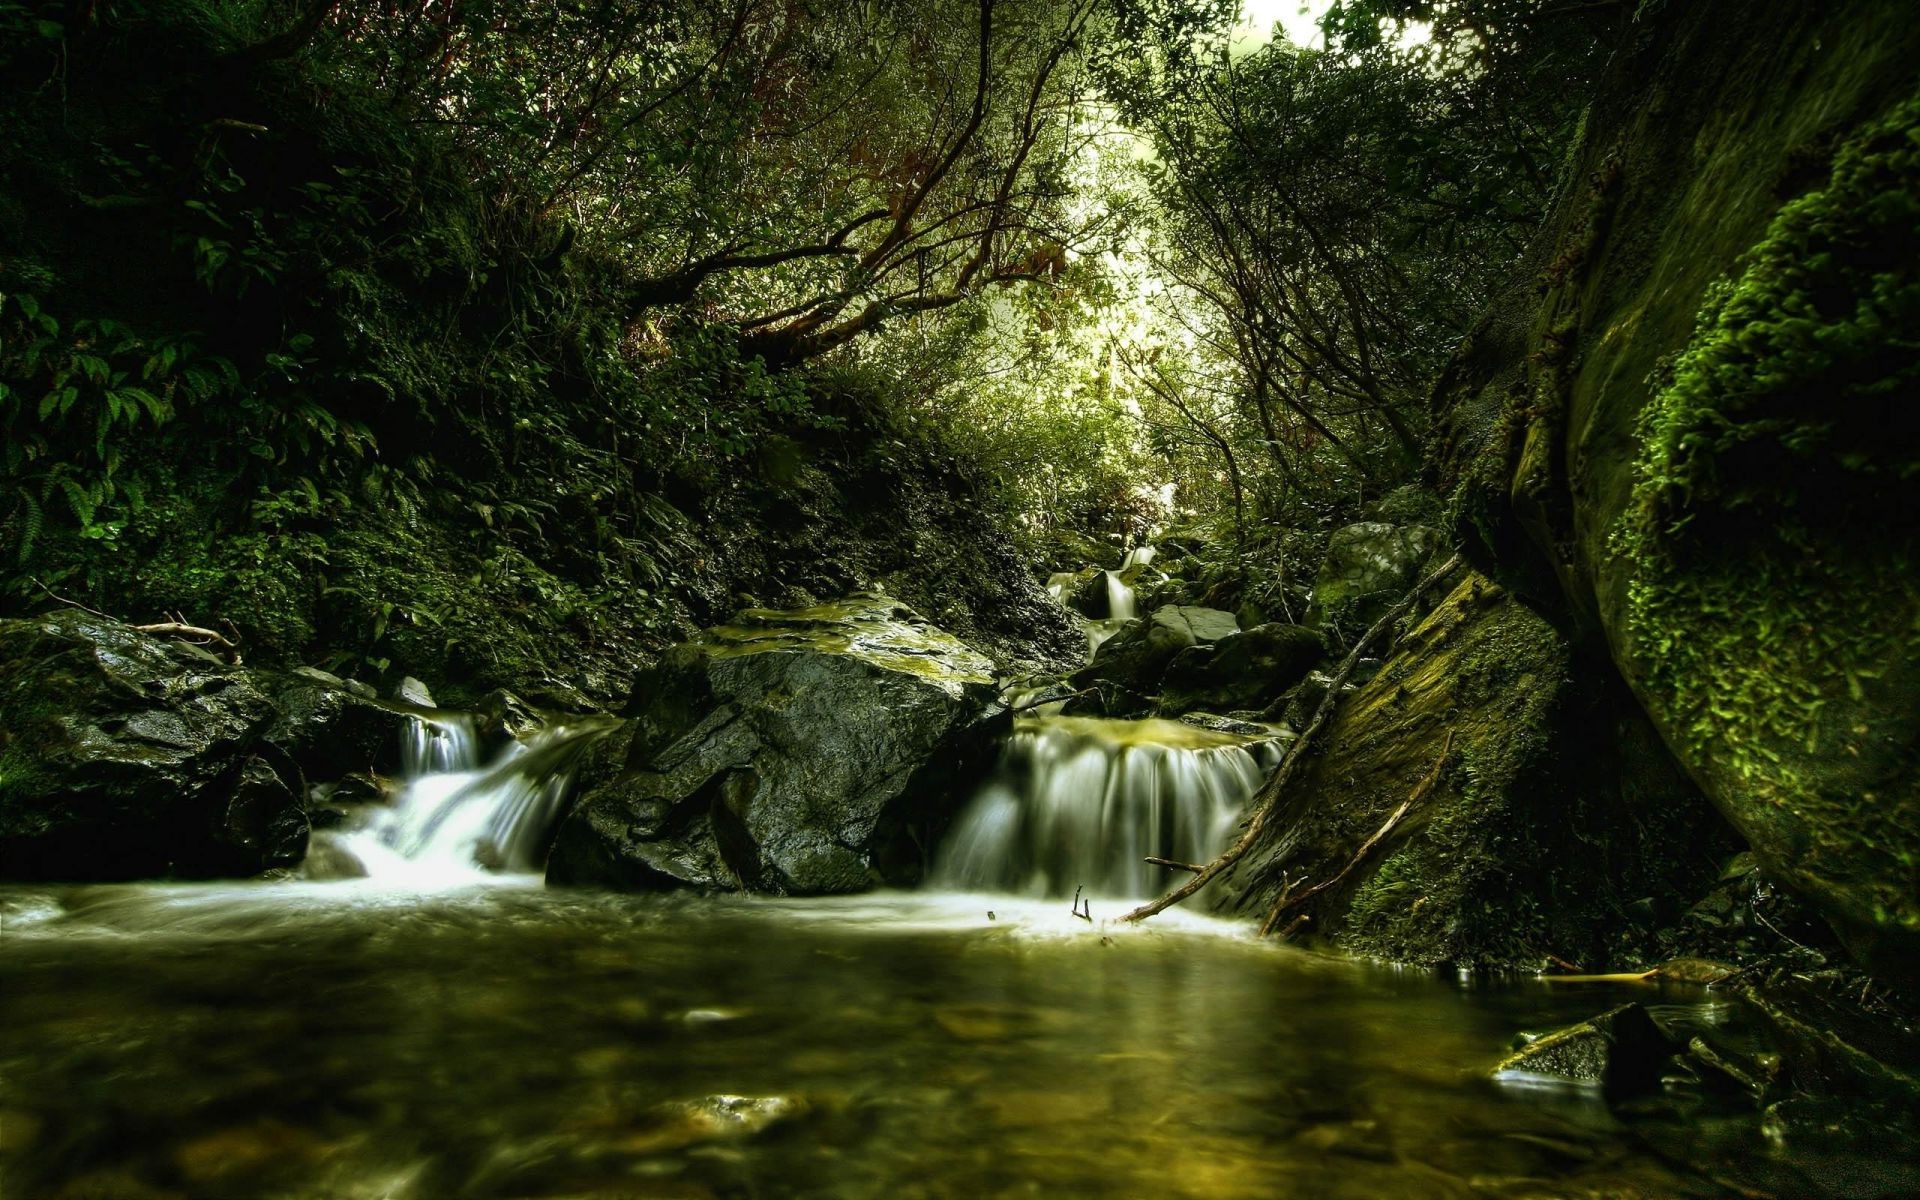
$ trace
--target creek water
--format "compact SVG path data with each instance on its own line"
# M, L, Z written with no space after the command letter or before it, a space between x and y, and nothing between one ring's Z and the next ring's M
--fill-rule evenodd
M945 890L808 901L549 890L512 866L578 733L533 739L483 767L458 723L422 729L413 750L420 773L397 804L342 841L370 864L364 878L0 889L0 1195L33 1198L376 1200L683 1197L1632 1197L1901 1195L1899 1167L1820 1134L1768 1137L1759 1118L1680 1089L1655 1111L1624 1115L1581 1089L1517 1089L1486 1077L1514 1040L1637 998L1680 1029L1739 1018L1705 992L1612 984L1472 986L1313 954L1253 937L1247 925L1176 909L1139 928L1110 923L1134 901L1132 875L1088 877L1090 920L1060 898ZM1198 855L1224 835L1247 746L1181 743L1197 733L1092 731L1039 724L992 785L1036 823L996 826L1012 865L984 882L1048 894L1097 861L1046 858L1036 816L1074 790L1133 796L1107 810L1116 821L1142 820L1141 795L1175 806L1210 770L1225 789L1174 844ZM1103 817L1072 816L1097 837Z

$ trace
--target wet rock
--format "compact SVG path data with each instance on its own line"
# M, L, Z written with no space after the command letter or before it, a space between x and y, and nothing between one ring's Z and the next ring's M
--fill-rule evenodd
M1625 1098L1657 1090L1662 1072L1674 1053L1675 1045L1640 1004L1626 1004L1584 1022L1532 1039L1494 1069L1495 1079L1540 1078L1601 1087L1610 1098Z
M691 887L796 894L842 893L919 878L925 852L960 800L960 787L990 754L988 718L1003 713L987 660L885 596L865 595L841 603L788 612L753 610L669 654L638 682L625 764L618 776L587 792L559 830L547 871L550 882L640 889Z
M312 835L307 853L299 869L304 878L316 880L363 878L368 875L367 867L361 859L341 843L334 834L327 832L316 832Z
M714 1095L661 1105L652 1112L653 1126L638 1132L620 1142L617 1148L629 1154L644 1155L676 1151L711 1142L733 1140L753 1136L776 1124L803 1116L810 1109L803 1098L786 1096L753 1097L733 1095Z
M482 697L475 710L477 730L482 738L490 742L503 742L522 739L543 727L547 722L544 716L514 693L500 688Z
M1781 1053L1797 1087L1803 1090L1859 1096L1881 1101L1909 1105L1920 1103L1920 1041L1893 1021L1872 1017L1859 1007L1800 979L1784 977L1742 982L1735 993L1758 1014Z
M1424 526L1401 526L1373 520L1348 526L1333 533L1316 580L1306 624L1355 632L1364 630L1400 600L1417 579L1420 568L1442 545L1438 531Z
M1120 570L1099 570L1081 573L1063 587L1061 601L1071 610L1091 619L1102 620L1127 613L1115 614L1113 602L1116 590L1130 593L1142 570L1138 566Z
M1170 715L1198 708L1226 711L1264 708L1299 682L1325 657L1325 643L1319 632L1305 627L1273 623L1259 626L1209 647L1195 646L1176 655L1165 674L1159 712Z
M425 683L411 676L405 676L396 687L393 698L402 703L422 708L432 708L436 706L434 697Z
M1071 677L1076 689L1097 688L1097 694L1088 702L1068 706L1068 712L1093 712L1111 716L1142 715L1150 708L1149 698L1159 691L1168 668L1183 651L1197 650L1191 657L1193 675L1203 674L1217 644L1239 634L1233 614L1195 606L1163 605L1146 621L1129 623L1100 646L1091 663Z
M283 680L268 680L276 713L262 740L290 758L309 782L337 780L354 773L392 775L400 771L402 741L413 715L407 707L363 696L321 672L294 671Z
M190 875L248 874L298 860L306 823L298 768L261 736L279 714L267 689L271 679L219 661L191 646L139 633L118 622L77 611L0 622L0 854L0 877L108 881L176 873Z
M1703 1081L1719 1090L1737 1093L1755 1103L1763 1103L1780 1072L1781 1060L1779 1055L1771 1052L1745 1053L1727 1047L1717 1047L1701 1036L1695 1036L1688 1041L1687 1058Z

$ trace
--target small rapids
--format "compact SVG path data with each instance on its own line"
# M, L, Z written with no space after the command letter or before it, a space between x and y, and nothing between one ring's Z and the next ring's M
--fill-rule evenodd
M1225 849L1248 801L1273 764L1274 744L1163 720L1126 721L1065 717L1020 719L994 775L969 804L945 842L933 876L938 886L1039 896L1067 896L1082 888L1105 897L1139 897L1161 890L1167 871L1144 861L1147 856L1202 863Z
M330 853L309 859L322 870L338 870L344 855L347 873L362 872L371 879L431 886L469 882L491 873L525 873L541 871L550 834L571 789L571 771L580 753L615 724L605 719L587 719L546 726L508 744L487 764L472 717L449 712L413 722L403 747L404 785L391 805L376 809L360 828L334 837Z

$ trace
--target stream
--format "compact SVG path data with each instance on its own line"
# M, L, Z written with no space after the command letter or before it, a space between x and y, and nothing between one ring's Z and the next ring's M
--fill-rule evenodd
M1027 722L969 812L937 877L947 889L810 900L617 894L544 888L523 866L529 835L559 802L539 764L563 754L569 734L538 735L484 767L457 724L417 729L409 754L417 775L396 803L333 847L366 868L363 878L0 889L0 1191L37 1200L761 1197L1648 1197L1899 1194L1900 1169L1838 1142L1767 1136L1757 1113L1724 1111L1682 1085L1651 1111L1622 1115L1582 1089L1494 1082L1486 1073L1517 1039L1638 999L1678 1030L1739 1019L1702 990L1619 984L1469 983L1363 965L1253 938L1249 925L1176 909L1139 928L1110 923L1145 892L1131 866L1104 873L1085 846L1110 838L1109 858L1158 847L1197 857L1217 850L1258 778L1257 747L1179 726ZM1081 873L1090 885L1082 917L1061 893Z

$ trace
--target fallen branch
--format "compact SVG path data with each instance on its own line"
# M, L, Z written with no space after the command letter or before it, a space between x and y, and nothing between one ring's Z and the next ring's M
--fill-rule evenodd
M1077 887L1072 906L1072 915L1092 923L1090 903L1090 897L1083 908L1080 898L1084 885Z
M173 637L199 646L220 648L236 666L241 662L237 641L215 630L187 623L179 613L172 613L168 621L128 626L133 631L156 636ZM60 595L36 578L31 581L49 597L59 603L111 621L120 620L111 615Z
M135 631L153 635L174 637L204 646L216 646L237 657L238 647L224 635L213 630L176 621L130 626Z
M1155 856L1148 856L1143 860L1149 864L1163 867L1168 869L1181 870L1197 874L1206 869L1204 864L1187 863Z
M1365 651L1389 631L1411 609L1423 593L1459 566L1463 558L1455 553L1445 564L1415 585L1413 589L1358 640L1342 662L1306 729L1289 745L1279 767L1255 797L1255 809L1236 843L1194 875L1193 879L1159 899L1128 912L1121 920L1133 923L1155 915L1193 895L1244 857L1259 841L1287 783L1319 733L1329 722L1342 690Z
M1262 935L1267 933L1283 912L1303 904L1315 896L1339 885L1387 838L1416 803L1423 799L1439 779L1451 750L1452 734L1450 730L1443 742L1443 746L1432 767L1377 831L1363 843L1344 867L1332 877L1290 898L1286 889L1261 928Z
M1561 983L1622 982L1638 982L1654 980L1660 977L1660 969L1656 968L1642 972L1607 973L1601 974L1567 974L1563 975L1541 974L1534 977L1541 981Z

